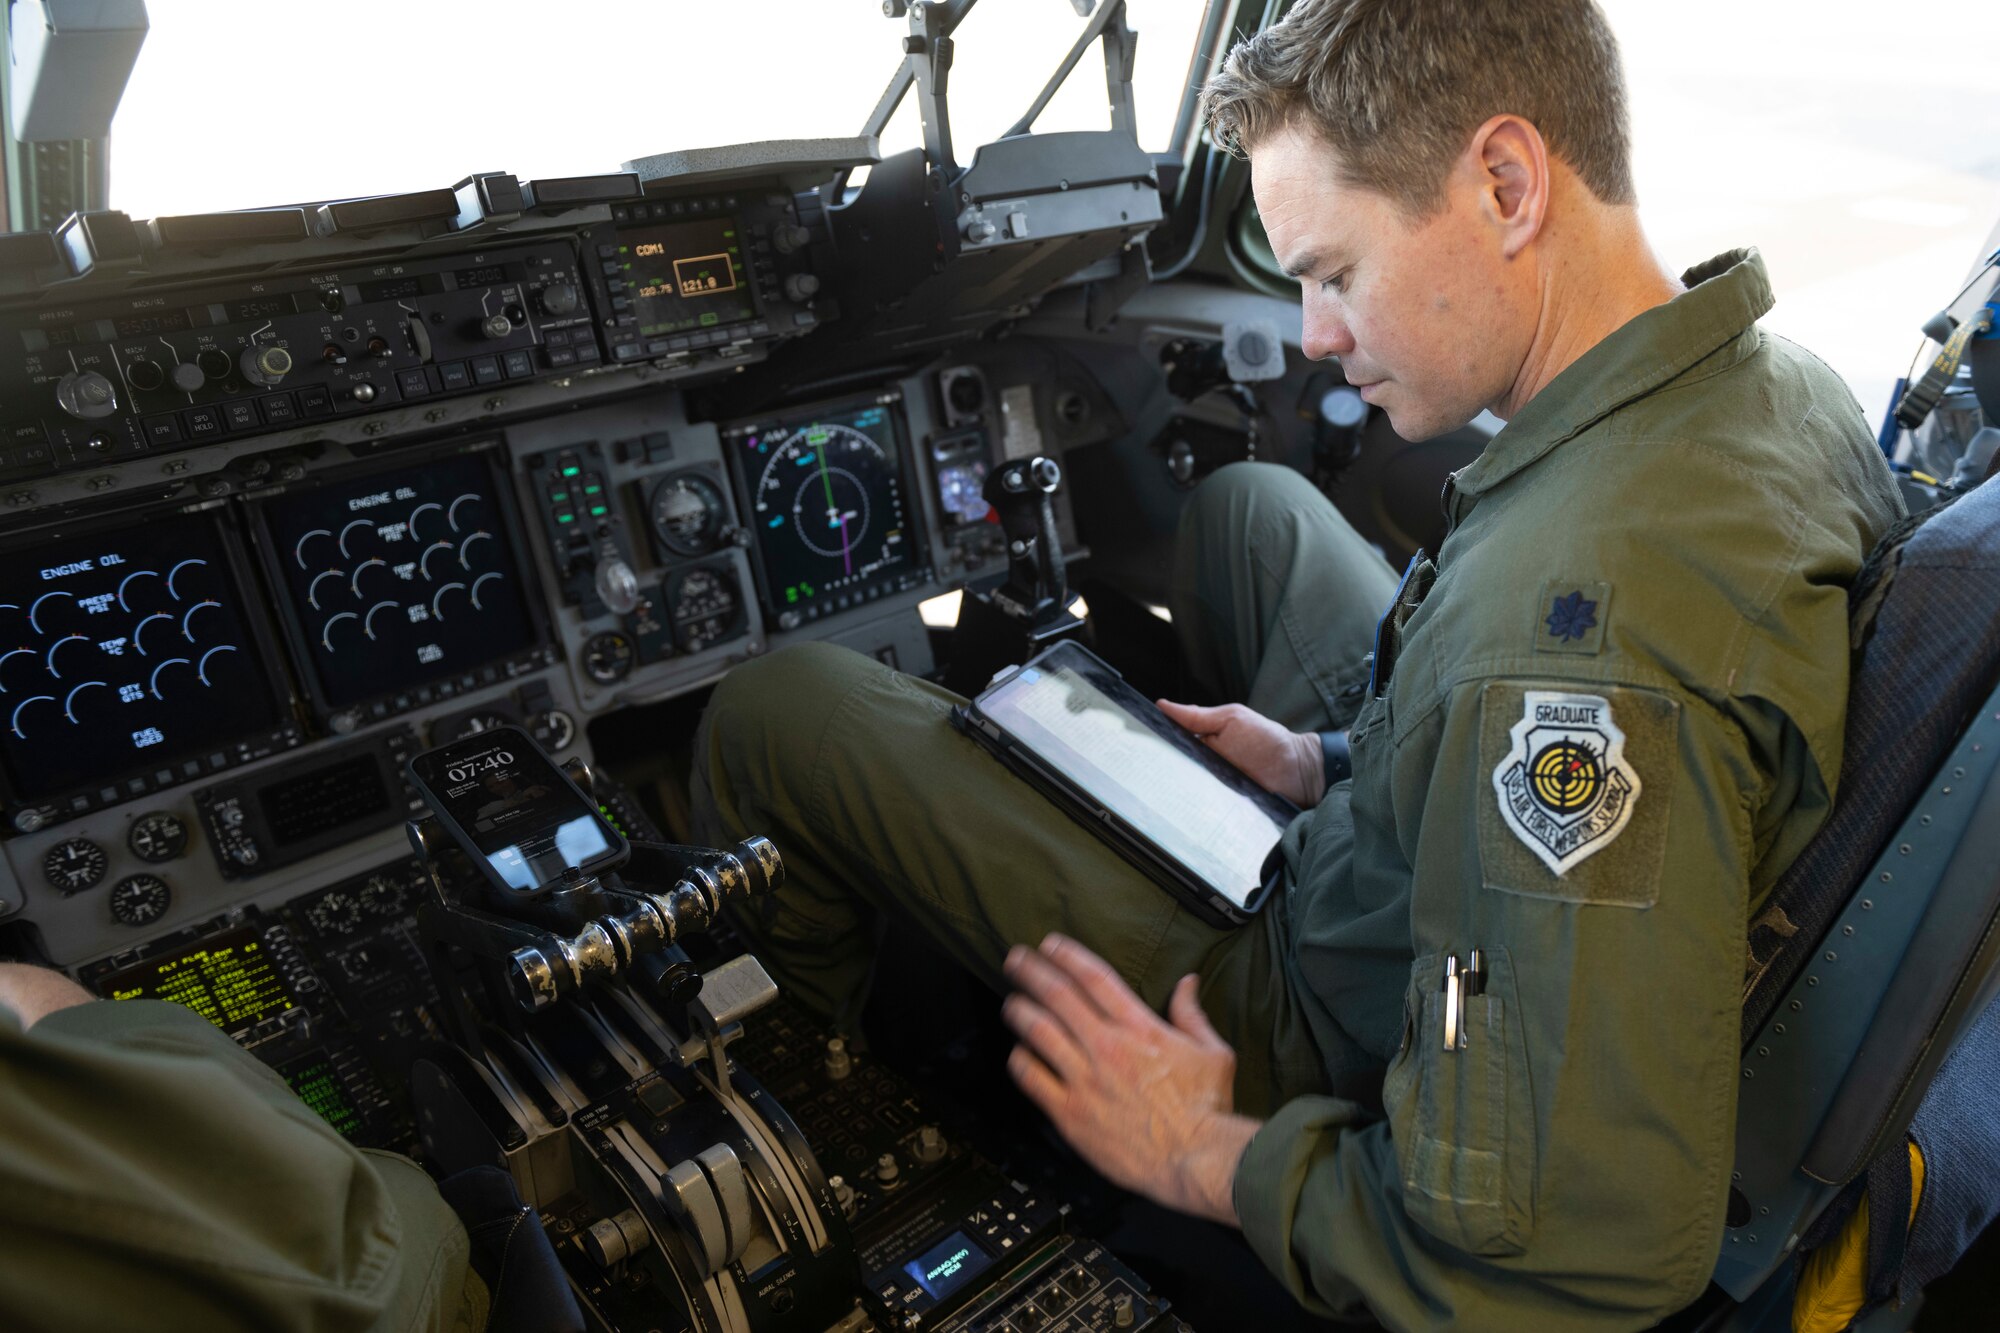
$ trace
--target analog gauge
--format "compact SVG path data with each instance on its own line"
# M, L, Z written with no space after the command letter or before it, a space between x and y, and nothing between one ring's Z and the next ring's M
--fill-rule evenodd
M403 892L401 886L389 875L373 875L357 891L356 898L362 909L370 915L384 917L400 915L403 905Z
M608 685L623 679L632 669L635 655L632 643L625 635L612 631L597 634L585 644L583 652L583 667L590 679L599 684Z
M174 859L184 852L188 839L187 827L179 817L167 811L156 811L141 816L133 824L128 834L128 847L140 860L150 863L159 863Z
M171 905L171 889L163 878L150 874L136 874L120 881L110 890L109 905L113 919L128 926L142 927L159 920Z
M717 546L725 521L726 510L720 488L706 476L693 472L682 472L662 480L653 491L648 504L649 523L657 539L668 553L684 557L706 555Z
M353 895L336 889L328 892L307 909L306 915L310 923L321 933L332 935L345 934L359 925L362 919L362 907Z
M559 709L552 709L531 716L528 720L529 731L539 745L553 754L569 748L575 737L575 723L569 714Z
M72 837L57 844L44 856L42 864L43 873L49 884L65 896L93 888L102 881L107 869L107 856L98 845L86 838Z
M714 568L695 568L677 574L668 581L665 597L677 644L684 653L698 652L730 637L738 630L742 617L742 605L736 580L728 570Z

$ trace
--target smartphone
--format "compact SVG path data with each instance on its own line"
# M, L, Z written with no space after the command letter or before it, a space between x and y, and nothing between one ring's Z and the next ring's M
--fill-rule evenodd
M407 771L439 822L503 895L534 896L554 885L570 868L594 875L624 863L630 856L630 846L602 815L594 801L573 782L523 729L505 725L472 734L413 757Z

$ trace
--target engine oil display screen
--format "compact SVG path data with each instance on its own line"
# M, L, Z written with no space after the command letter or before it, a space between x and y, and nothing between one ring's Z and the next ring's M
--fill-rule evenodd
M459 456L274 497L264 508L270 553L289 600L300 651L314 674L321 699L335 707L453 677L535 646L536 637L493 471L477 456Z
M619 231L617 260L643 336L654 337L729 324L754 318L755 312L737 222L732 216L629 228Z
M109 781L125 773L166 769L278 724L278 713L216 522L210 515L192 515L135 523L93 536L59 536L0 553L0 751L13 793L26 800Z
M757 540L766 608L786 627L911 584L918 575L918 540L907 513L901 402L891 396L806 416L766 423L744 423L727 428L722 435L745 498L743 508Z

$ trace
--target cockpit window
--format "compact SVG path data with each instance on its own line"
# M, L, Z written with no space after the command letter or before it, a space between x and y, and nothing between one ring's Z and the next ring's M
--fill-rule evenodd
M151 29L112 127L110 204L136 218L226 210L443 187L475 171L508 171L525 178L616 172L624 161L664 151L770 139L855 135L898 65L904 21L884 18L878 0L771 0L755 6L687 0L422 0L346 0L334 22L322 7L253 0L150 0ZM961 25L950 88L958 156L1001 133L1024 112L1085 23L1068 0L982 0ZM1156 152L1169 147L1205 0L1128 0L1128 22L1140 35L1134 93L1141 145ZM1101 59L1092 51L1036 123L1037 130L1103 128L1108 123ZM918 143L915 116L902 114L883 137L886 154Z

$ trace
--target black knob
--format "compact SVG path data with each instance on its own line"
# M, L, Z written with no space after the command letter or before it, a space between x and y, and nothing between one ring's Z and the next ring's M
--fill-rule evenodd
M658 998L668 1004L678 1006L687 1004L697 997L702 988L703 977L690 963L671 962L662 971L655 985Z
M505 313L495 313L484 318L479 325L481 335L490 340L506 339L513 331L514 324Z
M802 225L786 223L773 228L772 242L775 249L782 254L792 254L808 245L811 239L810 232Z
M203 387L207 378L200 366L191 362L179 362L169 376L175 389L184 393L192 393Z
M811 299L820 290L820 281L815 275L808 273L798 273L785 278L784 291L789 300L801 303Z
M218 347L209 347L198 354L197 363L209 380L218 381L228 378L234 370L234 362L229 353Z
M567 283L555 283L544 289L540 296L540 303L544 312L552 316L565 316L575 312L579 305L579 293L574 285Z
M166 373L160 365L152 361L138 360L129 363L126 367L126 378L133 389L150 392L161 388L166 383Z

